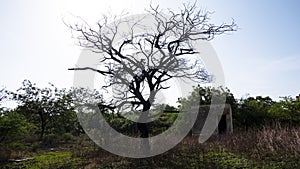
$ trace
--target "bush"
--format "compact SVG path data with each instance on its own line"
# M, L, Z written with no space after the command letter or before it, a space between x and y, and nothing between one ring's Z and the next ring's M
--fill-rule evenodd
M62 141L66 143L68 143L73 140L73 135L70 133L64 133L62 136Z
M59 145L60 141L60 137L57 135L53 134L49 134L47 135L43 138L42 145L44 147L57 147Z
M32 144L30 148L31 151L33 152L37 152L37 151L40 147L40 143L38 142L36 142Z
M0 142L5 143L11 143L13 140L13 142L20 141L31 134L30 131L32 127L32 124L27 121L25 117L21 114L17 112L13 111L11 111L6 114L2 116L0 116L0 134L1 132L0 138Z
M10 159L11 155L11 150L9 150L9 148L5 145L0 143L0 162L5 161L9 159Z

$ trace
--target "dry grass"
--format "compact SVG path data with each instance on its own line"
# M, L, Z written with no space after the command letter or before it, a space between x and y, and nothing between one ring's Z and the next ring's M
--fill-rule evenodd
M89 164L87 168L94 166L107 164L109 166L115 165L118 166L125 166L129 167L146 166L154 167L171 166L175 167L179 165L184 166L194 162L193 166L205 166L213 164L216 164L216 159L220 159L224 156L228 156L228 158L236 163L243 165L243 160L246 159L246 163L256 165L264 165L272 161L278 162L283 161L292 161L300 157L300 128L288 128L277 126L276 128L266 127L261 130L243 131L238 132L225 136L220 140L216 139L212 139L209 141L202 144L198 143L198 137L187 137L178 145L169 151L157 156L145 159L131 159L114 155L94 145L85 146L78 144L76 149L72 154L78 157L88 157L90 160ZM158 160L163 164L157 164Z
M228 135L224 138L219 141L213 141L208 145L215 148L217 147L221 147L229 151L234 152L241 154L245 154L256 159L261 159L268 156L272 155L289 156L300 157L300 128L291 128L285 127L277 126L273 128L269 127L265 127L261 130L242 131L238 132Z
M64 151L71 151L71 159L81 159L81 161L77 167L82 168L179 168L245 168L251 168L255 167L262 168L294 168L300 165L299 159L300 157L300 128L290 128L277 126L277 128L265 127L261 130L241 131L228 135L227 135L220 140L213 138L209 141L202 144L198 143L198 137L187 137L178 145L167 152L153 157L142 159L136 159L121 157L110 153L100 148L90 140L87 136L79 137L72 143L70 143Z

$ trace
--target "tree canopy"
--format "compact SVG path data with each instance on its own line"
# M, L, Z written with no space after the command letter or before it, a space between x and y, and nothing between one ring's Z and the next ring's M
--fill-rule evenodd
M13 100L17 101L20 105L16 109L21 112L30 119L34 120L39 122L40 126L39 125L40 131L40 139L42 139L47 127L57 119L56 117L61 117L65 116L66 118L70 118L71 116L69 112L72 110L71 105L71 100L70 96L65 89L60 89L56 88L53 84L50 84L50 87L40 88L34 83L32 83L28 80L23 80L23 86L19 88L16 92L9 92L9 93ZM64 125L59 123L58 123L54 125Z
M150 5L150 9L146 11L148 15L141 18L135 18L131 17L123 19L115 18L110 24L108 16L104 16L97 24L96 28L90 26L84 21L77 23L67 24L77 38L79 45L103 56L99 63L98 68L92 67L81 67L71 68L68 70L93 70L106 78L106 84L101 86L104 90L110 87L114 89L114 94L112 99L109 104L113 103L113 107L120 113L129 112L135 112L139 114L138 122L138 127L141 132L141 137L148 138L148 131L145 122L149 121L149 111L155 104L157 93L161 90L169 88L166 82L174 78L188 79L200 83L211 81L211 76L206 70L200 58L195 56L202 51L197 51L193 45L195 41L201 40L206 41L212 40L216 35L220 35L227 32L235 31L237 27L234 21L229 24L216 25L209 23L210 19L209 16L211 13L197 9L196 4L191 5L183 5L183 7L179 12L170 10L167 11L167 15L164 15L161 9ZM149 16L153 19L152 28L147 30L144 29L143 20ZM125 25L130 28L128 32L121 32ZM142 33L136 33L138 29L146 30ZM123 36L121 42L117 41L119 36Z
M169 17L163 15L158 7L152 7L146 12L154 18L155 29L141 34L134 34L135 30L142 26L139 24L140 20L134 21L130 28L131 30L120 43L115 42L118 33L123 26L120 25L129 23L129 20L116 20L111 24L108 23L108 18L104 16L103 20L97 23L98 28L92 28L84 22L82 24L68 25L72 31L76 32L80 46L90 49L95 52L103 54L104 58L99 62L101 69L97 69L90 67L84 67L72 68L69 70L84 70L89 69L97 72L107 77L107 85L101 87L105 88L115 86L114 88L116 95L114 95L115 107L121 107L127 105L131 106L131 111L134 111L141 106L140 110L147 111L153 103L156 95L159 90L169 88L163 83L172 78L187 78L199 82L209 81L209 75L204 68L200 59L191 60L190 56L200 52L195 50L192 42L198 40L211 40L217 35L236 30L236 25L233 21L231 24L214 25L208 22L210 13L198 10L195 5L185 5L183 9L178 13L172 11L168 11Z

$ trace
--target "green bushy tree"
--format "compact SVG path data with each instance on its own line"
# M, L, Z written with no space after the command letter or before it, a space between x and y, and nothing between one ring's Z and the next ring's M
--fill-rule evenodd
M68 124L67 121L71 118L75 119L74 112L72 114L72 110L71 103L72 101L70 96L65 89L58 89L52 84L48 87L43 88L39 88L36 84L32 83L28 80L23 80L23 86L15 92L10 92L11 98L19 103L19 105L15 110L21 113L30 121L38 126L39 126L39 132L41 141L45 133L53 132L54 130L59 131L65 131L64 126Z
M237 124L238 126L247 130L250 128L253 128L260 127L266 124L270 121L270 115L268 114L268 110L274 103L274 102L271 98L267 96L267 97L258 96L256 97L251 97L244 99L243 99L239 102L239 106L237 110L236 116Z
M26 120L25 116L15 111L9 111L9 112L2 114L2 116L0 118L0 142L5 143L13 142L21 139L30 134L31 134L31 132L35 130L36 126L33 125L35 124L30 123Z
M194 87L194 88L190 95L186 98L179 98L178 102L180 103L180 107L192 103L199 103L199 105L210 105L211 103L212 97L213 95L223 97L227 98L225 103L230 104L233 110L235 110L237 107L237 102L233 95L228 88L218 87L220 88L207 87L203 87L199 85L196 87Z
M280 123L290 125L295 125L299 126L300 122L300 101L298 101L290 97L283 97L281 100L275 103L269 108L268 113L270 114L272 121L276 123Z

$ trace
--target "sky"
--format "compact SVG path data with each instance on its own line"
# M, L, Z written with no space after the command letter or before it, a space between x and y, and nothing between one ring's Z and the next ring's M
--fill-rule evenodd
M299 76L300 68L300 9L299 11L300 1L294 0L274 0L270 1L252 0L199 0L196 5L201 9L214 12L211 16L211 22L216 24L229 23L233 18L239 27L238 31L217 37L210 42L214 48L221 62L225 76L226 85L237 98L249 96L269 96L277 101L280 96L290 96L294 97L300 93L300 80ZM59 87L70 88L73 84L74 72L67 70L75 65L82 49L75 45L76 39L72 38L70 30L63 24L63 19L70 15L80 16L90 23L96 23L103 14L110 13L114 15L122 12L130 12L130 14L143 13L145 8L149 8L150 0L112 0L108 1L94 0L77 1L73 0L54 0L50 1L30 0L5 0L0 2L0 58L0 87L4 87L9 90L17 90L24 79L28 79L40 86L46 86L49 81ZM161 8L177 10L182 4L190 1L176 0L152 0L153 5L159 4Z

